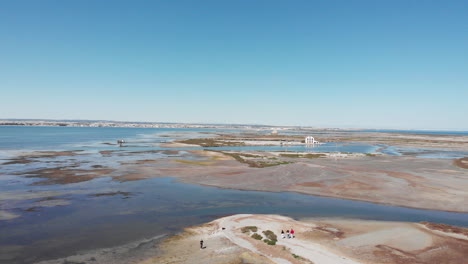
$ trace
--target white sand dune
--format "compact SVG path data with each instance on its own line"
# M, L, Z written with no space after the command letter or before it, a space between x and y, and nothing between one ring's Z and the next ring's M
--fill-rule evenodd
M256 216L248 214L241 214L223 218L219 220L219 225L225 228L222 232L230 241L239 246L266 257L278 264L292 264L287 260L276 256L270 252L263 251L248 241L247 240L248 236L240 236L238 230L245 226L255 226L259 227L259 232L266 230L279 230L286 229L289 225L293 225L295 229L302 230L316 227L313 224L301 223L287 217L277 216L270 216L266 215ZM280 239L277 244L285 247L289 249L291 253L311 261L316 264L358 264L359 262L346 257L341 256L325 248L319 244L310 241L302 240L299 235L292 239Z

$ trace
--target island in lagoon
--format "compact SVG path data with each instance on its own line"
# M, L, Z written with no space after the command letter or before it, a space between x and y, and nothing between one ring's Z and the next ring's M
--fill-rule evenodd
M272 134L270 130L244 129L240 130L214 129L150 129L134 132L135 128L81 128L41 127L41 133L74 130L73 135L89 134L91 129L106 133L107 129L120 129L120 136L65 146L51 142L49 147L2 150L0 209L1 224L7 231L1 240L0 261L4 263L433 263L453 263L467 257L468 247L467 235L468 217L466 205L468 184L467 157L468 135L354 131L298 130L281 130ZM295 239L281 239L281 231L296 230ZM12 134L32 127L1 127ZM304 138L311 135L319 142L310 146L304 143ZM204 249L199 248L199 240L204 240ZM121 146L116 141L121 139L126 142Z

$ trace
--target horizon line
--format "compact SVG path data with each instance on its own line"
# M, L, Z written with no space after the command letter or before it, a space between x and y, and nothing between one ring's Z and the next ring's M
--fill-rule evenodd
M355 130L389 130L416 131L449 131L464 132L468 132L468 130L460 129L444 129L426 128L422 129L412 128L383 128L375 127L371 128L367 127L347 127L333 126L327 127L323 126L299 125L273 125L254 123L251 124L247 123L216 123L194 122L174 122L152 121L120 121L116 120L94 119L59 119L23 118L0 118L0 121L37 121L60 122L102 122L125 123L155 124L166 124L207 125L221 125L250 126L259 126L277 128L288 127L297 128L320 129L333 129L348 130L346 129Z

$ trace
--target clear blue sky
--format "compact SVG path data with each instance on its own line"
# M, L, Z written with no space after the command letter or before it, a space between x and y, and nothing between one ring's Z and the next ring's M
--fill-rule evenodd
M428 129L468 129L468 1L388 0L353 1L349 0L335 1L217 0L115 1L80 0L74 1L36 1L6 0L0 2L0 118L96 119L147 121L237 123L253 123L279 125L306 125L311 126Z

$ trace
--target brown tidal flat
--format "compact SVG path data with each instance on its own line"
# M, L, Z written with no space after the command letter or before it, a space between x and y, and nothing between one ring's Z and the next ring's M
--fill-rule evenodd
M320 132L318 140L321 142L347 142L373 144L382 144L400 147L433 148L457 150L468 150L468 136L464 135L451 135L404 133L369 132L351 131L330 131L327 133ZM281 141L286 142L292 142L302 144L307 131L302 131L305 135L260 135L254 132L246 132L239 134L221 134L215 138L200 138L195 140L189 141L196 146L210 146L215 147L219 146L252 145L279 145ZM169 147L173 144L181 143L181 140L165 145ZM318 131L310 130L310 134L313 135Z
M371 156L363 154L338 153L318 153L314 154L295 152L250 152L187 150L183 154L190 158L179 156L161 159L157 157L125 162L118 168L107 168L95 163L93 169L79 169L72 166L41 169L20 174L26 177L42 178L33 185L67 184L87 181L100 177L110 177L114 180L122 182L140 180L156 177L174 177L181 182L233 189L279 192L294 192L306 194L364 201L408 207L459 212L468 212L466 204L468 197L468 172L464 167L468 158L455 160L439 159L428 159L404 156L387 156L383 155ZM143 153L162 153L176 155L180 151L172 150L155 151L151 150ZM102 154L118 158L120 152L109 151ZM55 155L73 155L71 151ZM124 155L135 155L140 152L124 153ZM30 152L31 157L37 155Z
M251 167L247 164L239 162L230 156L226 156L223 160L214 159L212 155L220 156L219 152L204 151L207 162L199 161L191 161L183 162L171 160L162 161L155 167L148 167L143 164L133 165L126 165L121 169L133 171L133 175L123 176L125 180L171 176L183 182L232 189L284 192L285 191L363 201L408 207L459 212L468 212L466 204L468 197L468 171L454 165L452 160L436 159L427 159L411 157L383 156L371 156L351 154L337 157L330 156L312 159L283 157L277 153L259 152L245 152L244 158L268 160L275 156L274 162L286 162L290 164L281 164L276 166L260 168Z
M124 182L135 181L144 180L155 176L153 175L145 174L141 173L137 173L127 172L122 175L118 176L113 176L113 180L120 182Z
M442 232L454 234L457 234L468 237L468 229L449 225L445 224L432 223L426 222L422 222L420 223L432 230L440 231Z
M119 163L123 165L136 164L157 164L159 161L156 159L145 159L143 160L129 161L125 161Z
M455 165L461 168L468 169L468 157L463 157L465 158L456 159L454 162Z
M119 191L115 192L99 193L89 195L95 197L112 196L116 196L120 195L124 197L125 198L127 198L135 194L131 193L132 192L126 192Z
M81 155L82 150L75 150L71 151L38 151L31 153L27 153L21 154L21 156L31 158L50 158L64 156L72 156Z
M1 164L2 165L11 165L22 164L26 164L35 162L39 162L37 161L25 158L17 158L15 159L11 159L8 161Z
M114 169L98 169L90 170L67 168L57 168L51 168L41 169L25 173L19 174L31 178L40 178L44 180L33 183L33 185L43 185L62 184L66 184L82 182L91 180L95 178L105 176L115 171Z
M1 165L5 165L26 164L35 162L39 162L41 161L35 159L42 158L52 158L66 156L70 156L82 155L78 152L82 152L79 150L75 151L38 151L30 153L21 153L15 158L9 159L5 162L4 163L0 163Z

